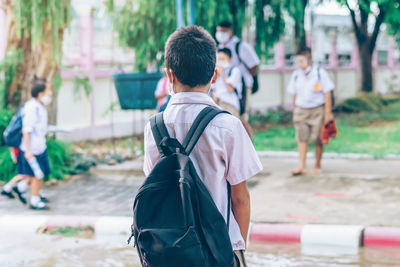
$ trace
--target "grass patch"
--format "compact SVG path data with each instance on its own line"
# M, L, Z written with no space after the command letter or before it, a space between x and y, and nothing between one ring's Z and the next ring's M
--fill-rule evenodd
M400 102L394 102L387 106L380 112L364 112L353 115L339 115L337 118L337 124L339 133L337 138L331 140L330 144L324 150L328 152L345 153L360 153L371 154L378 157L388 154L400 154ZM295 132L293 126L288 126L270 125L268 129L260 131L254 134L254 144L257 150L288 151L297 151L297 143L295 139ZM313 150L312 144L310 149Z
M39 232L52 235L59 235L67 237L72 237L89 238L93 238L95 232L93 227L91 226L81 226L73 227L68 226L64 227L60 227L55 229L50 230L44 229Z

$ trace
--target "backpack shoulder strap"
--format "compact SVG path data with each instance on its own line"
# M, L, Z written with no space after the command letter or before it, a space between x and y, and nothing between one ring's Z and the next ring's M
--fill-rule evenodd
M320 66L317 67L318 83L319 82L320 84L321 80L321 75L320 70Z
M241 43L240 39L236 44L235 47L235 51L236 53L240 64L242 64L247 68L245 69L249 69L245 62L244 63L240 56L239 50Z
M154 115L150 118L150 123L152 132L158 149L161 156L161 157L165 156L164 150L161 148L161 144L162 140L166 137L168 138L170 137L164 122L163 116L163 112L161 112Z
M214 118L216 116L221 113L228 113L229 115L229 112L221 110L216 108L210 107L205 107L199 114L196 118L187 135L182 145L183 146L185 150L187 155L189 155L193 149L195 145L201 136L203 132L207 126Z

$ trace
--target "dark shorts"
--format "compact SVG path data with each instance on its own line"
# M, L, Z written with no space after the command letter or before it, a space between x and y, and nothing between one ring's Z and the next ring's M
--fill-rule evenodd
M34 176L34 174L29 164L24 155L24 151L20 151L18 158L18 167L17 165L18 170L18 174L26 175L30 176ZM51 170L50 171L50 166L48 157L47 150L45 152L39 155L35 155L37 161L41 169L45 176L49 175Z

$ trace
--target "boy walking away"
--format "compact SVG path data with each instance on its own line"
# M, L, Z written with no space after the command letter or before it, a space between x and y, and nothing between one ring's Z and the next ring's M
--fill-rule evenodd
M249 226L250 214L250 198L246 182L251 177L261 171L262 166L249 137L240 120L229 114L218 114L222 112L209 95L210 86L216 81L218 74L216 68L216 44L212 37L202 28L195 26L178 28L169 38L165 47L165 59L166 71L171 87L172 96L169 104L164 112L154 118L153 124L148 124L145 129L144 150L145 148L144 173L149 177L145 180L161 179L160 170L162 163L173 168L177 165L186 163L188 154L190 158L189 168L191 176L185 171L173 171L170 175L177 175L183 191L176 194L176 199L182 199L182 207L193 207L193 209L185 209L184 217L195 218L194 228L189 227L188 234L178 240L174 249L160 251L161 243L163 247L167 242L152 241L155 235L148 235L147 240L143 232L135 236L143 264L149 264L147 260L156 255L167 259L160 266L245 266L244 253ZM154 222L152 218L147 217L152 212L148 210L141 218L135 213L140 205L140 196L163 183L158 182L154 185L149 185L139 190L134 207L136 231L139 223ZM179 264L180 255L200 242L202 249L196 250L187 262ZM182 215L176 214L179 206L174 208L162 218L164 227L173 219L180 219ZM231 262L228 253L223 254L226 243L223 242L225 235L232 254ZM204 190L210 198L210 205L203 205ZM174 185L170 185L169 193L164 196L169 200L173 194ZM185 188L192 188L190 200L183 192ZM152 130L158 128L164 135L155 137ZM164 206L157 205L157 211L154 216L164 212ZM198 235L189 237L190 229L195 229ZM174 235L169 232L160 230L166 238ZM179 159L178 163L169 161L173 156ZM211 231L219 230L213 235L208 235L207 229ZM227 261L217 260L224 255ZM199 137L187 141L188 136ZM151 251L144 251L144 247L151 247ZM214 217L213 206L219 217ZM211 212L197 214L199 210ZM178 148L169 150L168 146L173 146ZM158 196L162 193L155 192L153 196ZM186 179L187 175L197 179ZM179 247L183 239L186 244ZM212 216L215 222L208 221ZM235 253L236 261L232 258ZM182 153L176 153L177 149Z
M242 97L242 76L239 68L232 66L231 61L232 53L230 49L226 48L218 49L217 69L218 75L216 82L212 87L212 95L214 100L222 109L227 111L236 117L240 119L240 115L244 112L245 97L246 96Z
M40 191L43 177L50 174L50 167L47 153L46 138L48 127L48 115L46 106L51 103L52 91L47 87L45 83L35 83L32 88L31 94L32 98L24 104L23 110L22 129L23 137L20 148L20 152L18 158L18 174L28 176L31 183L31 190L30 208L36 210L45 210L50 208L40 199Z
M298 144L299 160L298 167L291 171L292 175L301 175L306 173L306 157L308 148L308 144L310 137L315 146L315 168L309 173L316 174L321 173L321 162L323 151L323 145L320 138L322 126L326 125L334 120L332 112L332 97L331 93L335 86L330 79L328 74L322 67L313 64L310 48L303 48L297 52L296 57L297 68L294 72L288 86L288 92L292 95L294 108L293 117L293 122L295 127Z

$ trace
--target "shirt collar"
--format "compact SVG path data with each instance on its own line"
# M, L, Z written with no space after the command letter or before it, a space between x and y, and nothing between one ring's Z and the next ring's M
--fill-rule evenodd
M235 44L241 40L236 36L233 36L228 42L224 44L220 44L219 47L227 47Z
M186 104L201 104L216 107L218 107L211 97L208 94L199 92L181 92L176 94L171 97L170 102L171 105Z

